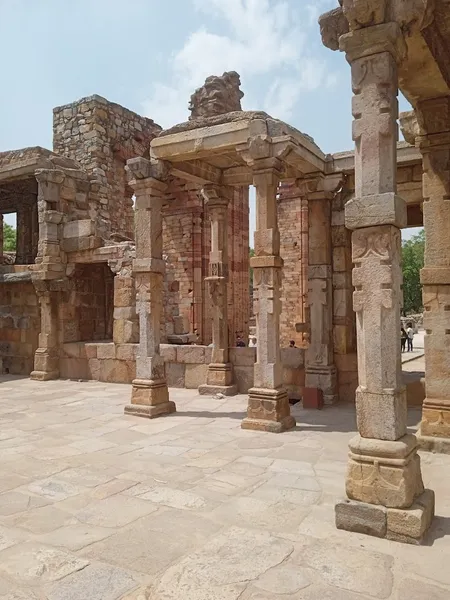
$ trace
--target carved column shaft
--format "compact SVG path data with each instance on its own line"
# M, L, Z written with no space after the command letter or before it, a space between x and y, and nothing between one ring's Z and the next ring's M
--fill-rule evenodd
M426 397L424 402L420 441L423 446L450 452L450 389L448 379L450 368L450 237L448 231L448 225L450 221L450 96L420 103L418 113L423 135L418 139L423 158L423 213L425 232L425 263L421 275L423 285L424 325L426 331L425 342L425 371Z
M34 254L33 245L38 237L38 241L36 262L38 267L33 273L33 280L40 305L41 321L41 329L39 337L39 346L35 353L34 369L30 375L31 379L42 381L59 378L59 317L58 312L59 290L64 289L66 280L65 270L66 266L63 262L63 255L60 245L62 222L63 214L59 211L60 189L65 176L63 171L42 169L35 172L38 185L37 217L34 212L30 210L30 249ZM35 229L38 224L38 235Z
M0 264L2 264L3 258L3 249L4 237L3 233L4 221L4 217L2 213L0 213Z
M132 178L130 184L135 193L136 258L133 262L133 270L135 274L136 298L136 309L139 319L139 343L136 361L136 378L132 383L132 393L131 404L125 407L125 413L152 418L175 411L175 404L169 401L165 372L164 360L160 354L160 324L162 311L164 262L162 258L162 201L166 188L166 184L152 175L152 163L141 158L128 161L127 168Z
M294 426L295 422L290 413L289 403L286 391L283 387L283 369L280 356L279 327L281 308L281 282L283 261L280 256L280 238L277 220L277 190L280 176L277 162L273 163L273 159L256 161L253 177L256 194L256 229L254 239L255 254L250 263L253 269L254 285L254 313L256 317L257 359L254 369L254 387L249 390L248 416L242 423L243 428L258 429L279 432Z
M325 182L321 178L311 182L313 192L309 189L307 182L302 186L308 200L309 245L308 252L308 296L309 318L309 344L306 351L306 387L305 394L311 394L316 390L321 390L325 403L332 404L337 400L337 380L333 352L333 296L332 273L331 220L331 202L333 195L324 189Z
M402 300L401 243L400 228L406 226L406 209L404 201L396 195L396 166L398 105L397 101L398 85L397 63L404 57L404 41L397 23L387 23L350 32L340 37L340 48L346 51L351 66L353 93L353 137L355 144L356 197L347 203L345 210L346 227L352 230L353 284L355 288L353 302L357 317L358 371L359 386L356 393L357 422L359 434L351 441L346 483L347 494L350 499L365 503L368 510L375 510L375 504L386 508L377 512L380 522L384 521L384 531L376 534L404 540L414 536L405 524L398 530L390 530L391 509L409 509L420 495L423 501L417 508L419 537L430 522L434 501L432 495L421 494L424 490L415 435L406 435L407 417L406 396L401 374L400 325L400 312ZM341 518L340 527L352 530L355 526L351 516L356 507L350 506ZM337 504L336 511L339 515L343 507Z
M204 187L203 192L206 200L211 227L211 245L209 269L209 275L206 279L209 289L212 302L212 359L208 369L206 385L199 386L200 394L206 394L220 392L226 395L232 395L237 393L237 387L232 384L232 368L229 362L229 338L227 286L228 280L228 216L229 190L210 185Z

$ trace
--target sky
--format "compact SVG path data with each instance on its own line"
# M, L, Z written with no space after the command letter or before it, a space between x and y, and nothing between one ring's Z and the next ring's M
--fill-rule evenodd
M150 118L164 127L187 120L189 96L211 74L219 75L228 70L238 70L245 95L242 102L244 110L263 110L312 136L324 152L329 153L351 149L351 97L350 70L343 54L326 49L322 44L317 19L320 14L337 6L337 0L0 0L0 51L3 58L0 98L0 151L36 145L52 148L52 108L96 93ZM254 202L251 202L251 229L254 229ZM406 101L401 99L401 111L408 108Z

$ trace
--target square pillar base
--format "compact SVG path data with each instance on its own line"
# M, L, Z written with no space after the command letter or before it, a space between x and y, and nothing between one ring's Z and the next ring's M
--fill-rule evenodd
M448 399L431 399L425 398L422 411L422 419L420 429L420 435L428 437L448 438L450 441L450 403Z
M441 437L437 436L424 436L421 431L415 436L417 437L418 445L421 450L428 451L434 453L446 454L450 454L450 438Z
M417 452L417 441L415 436L407 434L395 441L388 441L370 438L364 438L358 435L349 442L349 458L346 479L346 490L348 498L356 501L393 508L401 509L410 507L414 501L424 490L421 473L420 458Z
M296 423L294 417L290 415L290 406L287 393L285 389L273 389L251 388L249 392L248 408L247 417L242 421L241 426L244 429L257 430L278 433L294 428Z
M59 379L60 375L59 371L55 370L56 371L35 371L37 370L30 372L30 378L31 380L40 381L45 381Z
M163 415L172 413L176 411L176 407L175 403L169 400L167 384L165 380L145 380L137 379L132 382L132 391L131 404L126 406L124 410L125 414L140 416L148 418L155 418Z
M336 527L343 530L370 535L395 541L413 544L421 544L434 516L435 499L433 490L425 490L422 494L416 498L413 504L408 508L403 509L387 508L383 506L347 500L337 503L335 507L335 517Z
M338 401L337 384L337 369L333 366L322 367L318 366L311 366L307 365L305 373L305 384L307 388L315 388L321 390L323 394L323 401L325 405L333 405Z
M232 365L229 363L212 363L208 365L207 382L199 386L199 393L202 395L212 395L220 393L226 396L236 395L238 392L236 384L233 384L233 376Z

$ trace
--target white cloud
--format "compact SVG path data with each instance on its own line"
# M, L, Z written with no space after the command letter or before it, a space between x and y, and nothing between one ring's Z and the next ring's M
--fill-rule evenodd
M206 77L213 74L219 75L228 70L236 70L241 74L243 92L249 92L243 103L246 108L263 109L279 118L288 119L301 94L314 89L329 80L325 65L308 51L308 36L317 35L317 28L312 26L319 8L324 10L335 4L334 0L319 0L314 4L310 3L299 8L297 0L192 0L199 17L208 17L219 23L218 31L212 31L203 26L187 37L182 48L169 59L168 82L154 84L152 97L144 103L145 113L165 127L186 120L188 113L187 105L192 92L203 83ZM272 76L272 85L261 94L259 90L257 95L261 97L256 106L248 106L249 95L255 97L252 87L258 87L258 78Z

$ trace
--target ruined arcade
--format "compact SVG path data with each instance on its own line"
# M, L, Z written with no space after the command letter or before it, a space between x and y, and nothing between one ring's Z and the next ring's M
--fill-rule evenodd
M346 483L347 500L336 503L337 528L410 543L421 542L434 516L434 492L424 488L418 448L450 453L449 319L450 249L448 238L450 137L450 22L446 0L342 0L339 7L319 18L324 46L344 53L352 71L354 152L325 154L310 136L263 112L242 110L239 74L232 72L210 77L191 97L189 120L164 130L153 122L97 95L54 109L54 149L30 148L0 153L0 214L17 214L17 253L0 257L0 370L5 374L30 376L32 380L76 379L133 384L124 413L152 418L176 412L169 388L196 388L204 397L248 394L248 406L242 429L281 433L295 428L290 401L300 400L318 406L355 401L358 433L350 443ZM401 229L424 224L426 235L426 257L422 277L425 314L425 396L420 434L407 432L407 390L403 381L399 337L402 298ZM249 186L254 186L257 215L253 258L249 259ZM406 142L398 142L398 93L401 89L415 111L399 117ZM236 348L237 336L247 340L254 315L258 348ZM253 308L250 304L250 267L253 271Z

